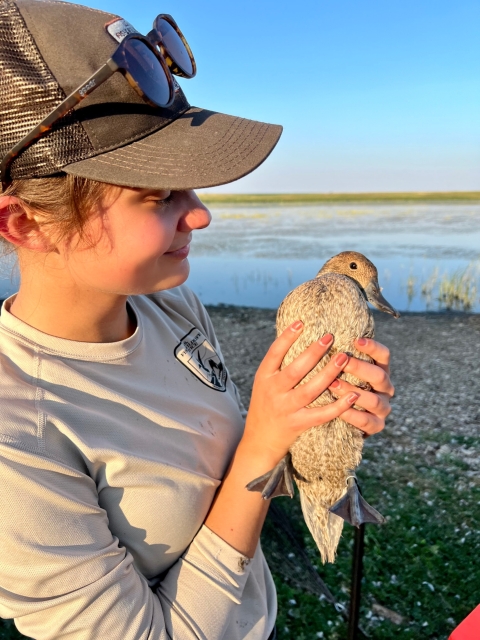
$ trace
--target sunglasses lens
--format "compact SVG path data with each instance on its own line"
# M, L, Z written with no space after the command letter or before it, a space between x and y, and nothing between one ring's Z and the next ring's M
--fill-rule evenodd
M164 46L170 56L178 67L188 75L192 75L194 71L190 56L181 38L171 24L163 18L159 18L155 26L162 36Z
M135 38L125 41L125 50L128 70L133 78L150 101L159 106L165 106L169 104L171 95L169 83L164 69L156 56L144 42Z

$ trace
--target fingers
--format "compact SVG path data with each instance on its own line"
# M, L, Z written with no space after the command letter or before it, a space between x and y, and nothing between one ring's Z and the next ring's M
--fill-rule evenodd
M390 356L390 351L386 346L372 339L365 338L361 337L355 341L355 345L358 350L372 357L372 358L380 368L384 369L389 374Z
M351 358L344 369L345 372L352 374L361 380L368 382L375 391L382 393L384 393L390 397L393 397L394 393L394 388L391 382L390 378L386 369L371 363L354 358Z
M260 373L268 376L276 373L281 373L276 381L279 390L287 391L294 388L318 363L328 351L333 341L333 336L328 333L313 343L292 362L280 372L279 369L286 354L297 338L302 328L301 324L294 323L283 332L272 345L259 369ZM325 381L322 391L326 389L328 384L341 372L349 357L343 356L341 368L334 368L335 372L328 370L324 376Z
M330 334L326 334L317 341L312 344L285 368L281 371L282 383L282 387L290 389L297 385L318 363L322 357L326 354L333 341L333 336ZM330 381L325 385L324 389L328 387L329 382L340 373L341 369L337 367L336 374L332 376ZM342 364L342 369L348 360L348 356L344 356Z
M330 384L329 388L336 396L341 397L354 392L359 393L359 399L355 404L361 407L367 411L383 419L387 417L391 412L391 408L388 395L381 393L374 393L370 391L363 390L343 380L337 379Z
M313 408L306 408L299 410L296 414L292 427L299 435L310 428L324 424L345 413L350 410L356 413L362 413L351 409L352 405L357 402L359 395L358 393L351 393L323 407Z
M362 431L367 435L372 435L381 431L385 425L385 420L366 411L359 411L353 408L350 408L342 414L342 419Z
M383 429L385 425L385 420L391 411L388 395L380 393L374 393L360 389L343 380L335 380L329 387L336 395L341 397L348 396L354 391L360 396L354 404L366 410L360 411L354 408L349 409L341 416L344 420L361 430L368 436L377 433Z
M310 380L306 383L297 387L292 393L298 405L303 407L311 403L327 389L334 381L337 377L345 368L349 360L349 356L344 353L340 353L331 359L329 363ZM351 391L356 393L360 390L355 387L351 386Z
M303 329L303 323L300 321L296 321L285 330L272 344L266 354L257 371L257 373L268 375L272 375L279 370L284 357L288 351L300 334Z

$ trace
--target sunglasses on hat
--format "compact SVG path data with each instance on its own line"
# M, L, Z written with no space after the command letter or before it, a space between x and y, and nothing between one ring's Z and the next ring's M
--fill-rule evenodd
M172 74L191 79L196 73L196 64L190 48L178 26L172 17L166 14L161 14L155 19L152 31L145 36L137 33L129 33L121 42L109 60L53 110L44 119L10 150L2 160L0 169L3 191L10 183L9 169L12 163L27 147L50 131L55 123L69 112L86 97L118 71L124 75L130 84L145 101L155 107L168 107L173 103L175 96L175 83Z

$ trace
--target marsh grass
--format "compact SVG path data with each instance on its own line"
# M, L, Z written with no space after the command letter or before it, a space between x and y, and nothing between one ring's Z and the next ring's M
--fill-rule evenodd
M439 302L447 309L466 311L470 311L477 299L478 283L478 275L479 271L478 266L472 263L468 268L462 271L458 270L449 275L445 274L439 284Z
M417 277L414 276L412 272L410 274L407 281L407 294L408 304L410 305L414 298L416 294L416 291Z
M416 296L418 289L427 309L438 308L438 310L448 310L469 312L475 307L480 291L480 265L479 261L473 261L464 269L459 269L450 273L444 272L441 276L439 266L435 268L423 282L419 283L419 278L410 272L405 284L409 305Z
M266 213L256 212L252 212L247 214L243 213L227 212L229 213L223 213L219 215L220 219L227 220L265 220L269 221L272 216Z
M439 275L439 269L440 268L436 267L427 279L421 286L421 294L426 303L427 309L432 305L433 301L433 294Z
M200 190L199 195L202 201L208 204L270 204L305 204L345 202L370 202L374 203L391 202L414 202L480 202L480 192L445 192L401 193L340 193L274 194L227 194L204 192Z

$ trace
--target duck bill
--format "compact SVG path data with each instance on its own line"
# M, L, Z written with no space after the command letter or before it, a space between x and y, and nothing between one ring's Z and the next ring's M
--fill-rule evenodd
M380 287L377 282L371 282L365 289L365 293L368 301L376 308L381 311L392 315L396 318L400 318L400 313L395 309L391 306L381 293Z

